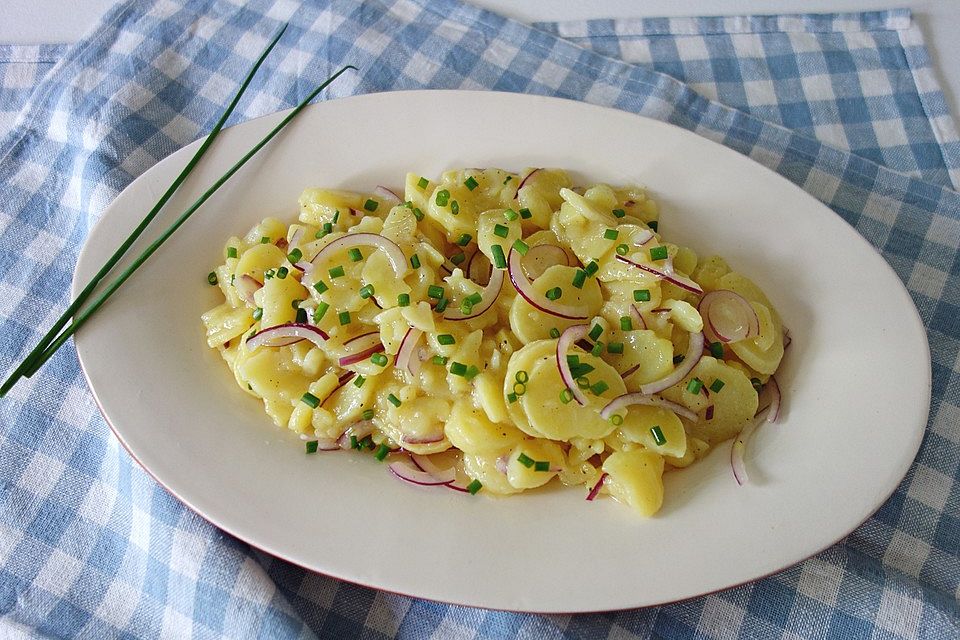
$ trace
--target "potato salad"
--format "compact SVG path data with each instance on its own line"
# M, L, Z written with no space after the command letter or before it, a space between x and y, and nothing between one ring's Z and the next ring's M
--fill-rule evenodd
M733 439L731 462L737 483L747 481L742 454L751 430L779 414L780 393L775 377L788 339L776 309L757 285L717 256L704 257L662 238L656 202L639 186L576 185L565 170L540 168L514 172L490 168L451 170L437 178L408 173L402 191L379 186L367 193L308 187L299 198L299 219L291 223L268 217L241 236L227 239L220 264L206 278L222 292L223 302L202 315L207 342L222 355L242 390L260 401L275 424L300 434L307 452L352 451L382 462L395 476L413 484L504 496L534 489L553 481L580 486L588 501L607 494L649 517L663 505L663 473L693 464L719 443Z

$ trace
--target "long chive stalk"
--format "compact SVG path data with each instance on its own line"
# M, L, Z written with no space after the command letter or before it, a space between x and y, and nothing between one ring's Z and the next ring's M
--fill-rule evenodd
M35 360L76 312L89 298L98 285L129 249L190 174L213 143L264 61L287 29L286 23L278 31L263 51L252 67L230 103L192 158L152 208L57 320L23 361L11 374L0 388L0 398L4 395L22 375L32 375Z
M273 129L223 175L142 253L117 278L113 280L91 305L78 314L73 321L37 358L31 370L35 371L47 361L110 297L178 228L251 158L255 155L315 98L318 94L347 70L357 68L347 64L319 86L295 108Z

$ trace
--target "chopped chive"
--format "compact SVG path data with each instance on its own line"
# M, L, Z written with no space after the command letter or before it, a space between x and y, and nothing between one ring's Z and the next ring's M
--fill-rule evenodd
M506 258L502 246L498 244L492 244L491 249L494 260L493 260L495 268L502 269L506 267Z
M410 295L406 293L402 293L398 295L397 303L398 301L398 306L402 307L406 307L410 305Z
M514 403L517 401L518 397L516 394L511 392L507 394L507 399L510 404Z
M575 378L586 375L595 370L592 365L585 363L578 363L575 365L571 366L571 373L573 376Z
M562 289L559 287L555 287L548 290L545 295L549 300L554 301L558 299L562 296Z
M451 213L454 215L458 215L459 213L459 204L456 200L452 200L450 204Z
M362 299L367 299L374 295L375 291L373 284L367 284L360 288L358 293Z
M210 285L216 285L218 284L218 280L217 276L215 272L210 272L207 277L207 280Z
M305 442L305 452L308 454L312 454L318 452L318 441L314 440Z
M231 274L230 283L232 285L234 285L236 276L235 274Z
M350 445L351 449L359 449L360 447L359 442L356 436L351 434L350 439Z
M558 339L560 337L561 333L558 328L554 327L550 329L549 333L550 337L554 339Z
M518 457L517 460L519 463L528 468L532 467L535 461L524 453L521 452Z
M595 341L602 335L603 331L603 327L599 324L595 324L591 329L588 335L591 340Z
M353 383L355 387L360 388L362 387L366 380L366 378L362 375L358 374L355 379Z
M307 310L304 308L297 308L295 322L299 324L306 324L308 319Z
M512 176L510 176L508 175L504 180L502 184L505 185L510 181L512 180Z
M464 184L471 192L480 184L471 176L465 180Z
M302 395L301 400L302 402L315 409L320 405L320 400L316 396L309 392L307 392Z
M684 354L679 354L681 355L674 356L672 361L674 365L679 364L680 364L685 358Z
M460 304L460 309L461 313L465 315L469 315L472 311L474 305L468 300L464 299Z
M615 414L610 417L610 421L614 426L618 426L622 425L624 420L623 415Z
M599 270L599 266L595 260L592 260L586 265L585 270L588 276L592 276Z
M619 233L617 229L608 228L604 232L604 238L612 241L618 239Z
M374 364L378 366L383 367L387 365L388 360L387 356L382 353L376 353L371 356L370 361Z
M580 376L575 379L577 386L581 389L586 389L590 388L590 383L589 379L585 376Z
M582 269L578 269L575 273L572 282L573 286L581 290L587 278L587 273Z
M612 342L607 345L607 351L612 354L624 354L624 343L620 342Z
M415 217L417 221L421 221L423 220L425 216L420 208L414 207L412 210Z
M365 447L371 450L375 448L375 445L370 435L367 435L362 439L360 444Z
M599 396L609 389L609 386L606 382L601 380L591 385L590 389L593 394Z
M759 393L762 391L763 386L761 382L758 378L752 378L750 379L752 387Z
M627 244L622 243L617 246L615 250L618 255L624 256L629 253L629 248Z
M421 265L420 259L417 254L413 254L410 259L410 264L413 269L419 269Z
M502 238L506 238L509 234L509 230L506 226L499 224L495 224L493 231L494 235Z
M372 199L367 199L364 205L364 210L371 212L375 212L378 207L378 202Z
M479 368L474 365L470 365L467 370L464 376L467 380L472 380L480 372Z
M507 221L513 221L518 219L519 215L513 210L508 208L504 212L504 216Z
M263 310L262 308L258 307L253 312L252 316L254 320L254 321L258 321L262 318Z
M562 403L567 404L572 400L573 396L572 392L568 388L564 388L560 394L560 399Z
M444 287L437 285L429 285L427 290L427 294L429 298L435 299L439 299L443 297L444 293Z
M450 365L449 370L451 374L459 376L464 376L467 370L467 366L459 362L454 361Z
M474 495L479 492L483 485L481 481L474 479L467 487L467 491L472 495Z
M668 252L667 247L663 246L657 246L659 247L654 247L649 250L651 260L665 260L668 256Z
M457 253L450 257L451 262L455 265L460 265L466 258L465 254L462 251Z
M528 219L532 218L532 214L529 209L530 208L522 208L519 210L519 214L522 219Z
M335 211L334 215L332 218L332 223L334 224L338 222L340 214L340 210L338 209L336 210Z
M526 385L520 382L516 382L513 387L513 391L519 396L525 395L526 390Z
M620 327L622 331L632 331L633 329L632 319L628 316L620 317Z
M349 311L346 311L338 313L338 319L341 326L347 325L351 323L351 316Z
M332 232L332 223L324 223L321 227L315 234L315 238L320 239Z
M659 425L657 425L649 429L653 437L655 442L658 446L662 446L666 443L666 439Z
M599 357L602 353L604 344L599 340L593 347L590 352L592 356Z
M418 186L421 190L425 190L429 185L429 180L428 180L424 177L420 177L419 181L417 182Z
M695 377L688 382L686 389L689 393L696 395L700 393L701 388L702 389L703 385L702 381Z
M313 287L318 294L322 294L327 291L329 287L321 280L314 283Z
M230 258L237 258L238 254L237 249L236 247L228 247L227 252L227 257Z
M516 250L521 256L525 256L529 249L529 246L525 242L520 239L517 239L512 246L513 250Z
M448 190L444 189L437 192L435 199L436 204L439 206L447 206L449 202L450 194Z
M718 377L710 386L710 390L716 393L720 391L725 385L724 381Z
M374 455L375 458L379 461L383 461L389 453L389 447L385 443L381 443L378 447Z
M471 234L465 233L460 236L461 237L457 240L457 244L462 247L467 245L472 239Z
M569 354L565 357L569 366L574 367L580 365L579 358L576 354Z
M515 379L517 382L525 384L529 381L529 374L524 370L519 370L515 375Z
M472 304L479 304L482 300L482 296L479 292L475 292L464 299Z
M261 236L260 243L263 244L269 244L270 242L270 238L266 236L262 237Z
M710 344L709 349L713 357L720 359L722 359L724 355L724 349L722 343L718 342L714 342Z
M320 302L314 312L313 317L314 322L317 323L321 320L329 308L329 304L325 302Z
M288 275L289 271L286 267L281 266L277 269L276 273L276 277L279 279L283 279Z
M302 251L298 248L294 248L287 256L288 261L292 264L298 263L303 256Z
M431 362L436 365L443 366L447 364L448 360L447 356L436 355L432 357Z
M362 253L359 248L354 247L348 250L348 255L349 259L353 262L357 262L362 261L363 257Z
M612 211L613 215L617 218L623 218L626 214L624 210L622 209L613 209Z
M645 302L651 300L651 294L649 289L637 289L639 290L634 290L633 295L635 302Z
M397 396L392 393L390 393L387 398L390 403L396 407L400 407L401 403L400 399L396 397Z
M444 297L439 300L434 308L435 312L439 313L443 313L447 307L449 303L449 298Z
M443 345L450 345L455 344L456 340L451 334L441 334L436 337L438 344Z
M275 270L271 269L264 272L264 278L265 280L273 278L275 274Z
M374 410L372 409L367 409L362 412L361 417L362 420L368 421L374 418Z
M647 225L650 229L654 231L658 231L658 221L654 220L649 222L648 221Z
M538 472L546 472L550 470L550 465L549 461L536 461L534 465L534 470Z
M328 273L331 278L334 279L345 276L344 266L340 265L336 266L336 267L329 269Z

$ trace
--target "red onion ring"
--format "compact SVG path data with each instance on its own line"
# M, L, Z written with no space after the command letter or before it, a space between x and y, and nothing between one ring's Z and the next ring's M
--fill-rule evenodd
M586 396L576 383L566 358L567 353L572 345L577 341L588 335L589 329L589 325L583 324L569 327L563 332L558 340L556 352L556 359L558 368L563 382L571 392L578 403L582 406L586 405L588 401Z
M711 420L713 419L714 411L714 405L711 404L706 408L705 413L705 420Z
M756 428L766 419L766 412L761 411L753 421L749 423L743 428L734 441L731 450L731 466L733 474L739 486L744 486L749 480L745 465L745 454L747 445Z
M770 402L768 406L767 422L776 422L779 416L782 402L782 394L778 383L775 377L771 375L761 394L765 397L769 395Z
M430 474L417 468L413 463L405 459L399 459L392 462L388 465L389 470L397 477L412 484L423 486L438 486L448 484L449 481L441 481Z
M311 325L302 323L287 323L260 330L246 341L247 348L255 349L261 346L276 347L286 346L306 339L321 347L328 338L328 335L320 329Z
M417 346L424 332L411 326L405 334L396 355L395 366L406 371L415 377L419 372L422 363L420 359L412 357Z
M307 441L313 441L317 442L317 447L318 451L339 451L341 448L337 440L328 438L307 438Z
M401 442L407 444L418 445L433 444L441 441L445 438L445 434L441 431L438 435L433 435L421 438L413 438L401 437Z
M672 386L681 380L693 369L703 356L704 340L704 336L702 332L690 333L688 349L680 366L676 367L674 371L659 380L645 384L640 386L640 393L647 395L651 395L659 392Z
M592 489L591 489L586 498L587 501L593 501L598 495L600 490L604 484L608 474L604 472L601 475L599 479Z
M310 267L304 271L310 271L318 265L323 263L333 255L342 250L359 246L371 246L383 251L386 255L397 278L402 278L407 270L407 262L403 252L398 245L389 239L378 234L366 232L362 233L351 233L336 239L322 248L310 262Z
M621 262L655 275L685 290L698 295L703 295L703 289L695 282L670 270L670 271L659 269L655 267L636 262L620 255L614 257Z
M456 480L456 467L450 467L444 470L439 468L430 460L428 456L417 454L411 454L411 459L416 466L421 470L427 473L436 479L441 481L445 484Z
M635 329L647 329L646 323L636 306L636 305L631 304L629 310L630 315L632 320L636 326Z
M557 246L548 244L531 246L526 255L522 257L521 263L528 278L534 280L539 277L550 267L559 264L569 266L569 261L566 252L561 248Z
M379 185L373 190L373 194L377 196L381 199L395 206L402 203L402 198L392 190L383 186Z
M536 168L529 172L519 183L517 187L517 192L524 187L528 180L537 173L543 169L541 168Z
M667 409L693 422L698 420L696 413L677 403L655 396L646 395L642 393L628 393L615 398L600 411L600 416L605 419L609 419L617 410L633 405L642 405L653 406Z
M350 436L355 436L359 441L368 435L372 434L374 426L371 420L361 420L356 422L345 430L337 440L337 442L341 449L347 450L351 448L350 443Z
M289 246L293 247L297 246L304 233L304 227L298 226L291 237L289 241Z
M490 277L489 282L482 292L480 301L471 307L470 313L463 314L459 307L455 307L448 310L443 316L445 320L458 321L465 320L477 317L484 313L495 303L501 292L504 280L504 274L503 270L494 270Z
M257 306L254 297L254 293L262 287L264 284L248 274L242 274L235 282L235 288L239 296L246 302L252 305Z
M380 352L384 350L384 345L380 342L379 332L373 331L352 338L344 343L344 346L355 343L364 339L356 349L347 355L339 358L338 361L339 366L348 366L361 361L376 353Z
M518 292L529 304L537 309L553 316L574 320L586 320L588 316L588 311L586 307L560 304L541 298L540 294L534 290L532 284L523 271L520 254L511 247L508 262L508 273L511 281Z
M640 247L644 246L656 237L653 231L649 229L642 229L633 239L634 246Z
M698 310L704 321L704 332L711 343L719 341L725 343L735 342L755 337L760 334L759 319L756 312L747 300L735 292L727 290L716 290L708 293L702 298L698 306ZM728 310L729 314L723 312Z

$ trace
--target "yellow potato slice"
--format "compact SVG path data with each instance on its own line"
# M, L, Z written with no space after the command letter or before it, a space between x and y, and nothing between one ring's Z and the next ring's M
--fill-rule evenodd
M533 283L533 289L546 299L545 295L548 290L559 286L563 293L558 302L567 305L585 306L588 317L595 315L599 312L603 303L602 295L598 282L593 278L587 278L582 288L578 289L571 284L578 269L574 267L555 265L550 267L538 278ZM550 329L555 328L561 332L571 326L584 323L586 320L572 320L545 313L535 308L521 296L517 295L510 309L510 325L513 332L525 343L550 338Z
M660 455L652 451L640 449L631 451L618 451L609 455L601 468L608 474L605 485L615 499L631 507L642 515L650 517L661 508L663 500L663 488L662 477L664 462Z
M445 424L445 433L452 445L469 454L502 454L508 451L526 436L512 425L492 422L481 410L476 408L467 400L456 400Z

